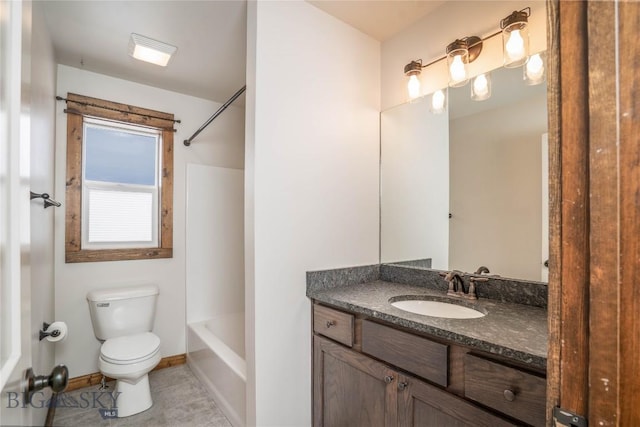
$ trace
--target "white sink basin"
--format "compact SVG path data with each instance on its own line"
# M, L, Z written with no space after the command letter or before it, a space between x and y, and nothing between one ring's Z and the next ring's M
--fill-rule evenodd
M413 300L406 300L391 302L391 305L399 309L413 313L423 315L442 318L461 319L468 319L484 317L486 314L471 308L456 304L438 301L411 299Z

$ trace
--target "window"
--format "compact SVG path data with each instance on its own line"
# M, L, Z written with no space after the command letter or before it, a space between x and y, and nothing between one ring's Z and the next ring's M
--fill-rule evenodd
M66 262L78 262L164 258L172 257L173 115L68 93L66 111L68 115L67 140L66 237Z

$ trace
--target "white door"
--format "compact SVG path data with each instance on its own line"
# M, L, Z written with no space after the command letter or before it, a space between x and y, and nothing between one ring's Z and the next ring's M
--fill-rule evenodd
M29 65L23 63L23 57L27 62L30 57L30 2L0 0L0 242L0 390L2 399L0 403L0 425L32 425L32 412L29 405L23 405L22 392L22 380L25 370L31 366L30 284L30 256L29 149L29 102L21 96L22 83L29 80Z

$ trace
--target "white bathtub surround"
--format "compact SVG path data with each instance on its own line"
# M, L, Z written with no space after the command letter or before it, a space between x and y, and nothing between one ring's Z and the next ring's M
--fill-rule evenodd
M187 324L199 322L224 314L244 312L244 223L243 219L244 199L244 170L234 169L195 164L187 164L186 193L187 197L186 216L186 288Z
M246 425L245 413L246 403L245 393L246 383L246 366L244 350L244 312L216 317L205 321L195 323L188 325L187 338L188 342L187 363L210 392L219 407L234 427L242 427Z
M187 307L187 362L212 394L218 405L234 426L245 426L245 389L246 377L244 319L244 170L190 164L187 168L187 246L186 279Z

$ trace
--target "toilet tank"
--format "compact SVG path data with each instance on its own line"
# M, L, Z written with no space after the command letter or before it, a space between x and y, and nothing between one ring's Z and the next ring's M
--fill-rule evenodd
M153 326L155 315L156 301L159 291L156 285L141 285L143 286L124 287L94 290L87 294L91 319L95 335L100 341L121 336L151 331Z

